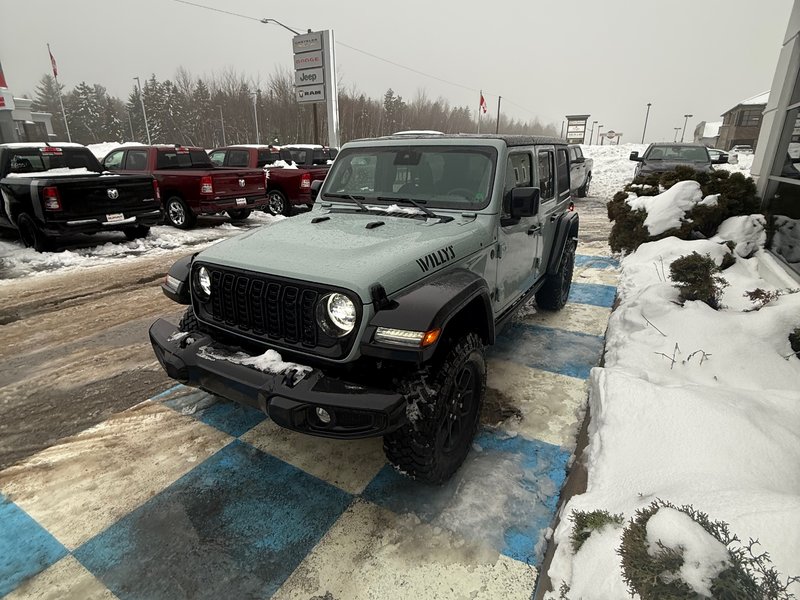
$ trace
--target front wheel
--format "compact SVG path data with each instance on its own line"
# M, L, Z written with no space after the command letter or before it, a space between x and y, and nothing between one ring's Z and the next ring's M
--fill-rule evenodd
M568 239L561 258L558 271L552 275L548 275L544 285L536 292L536 301L538 306L544 309L551 310L561 310L567 303L570 291L575 259L576 243L574 240Z
M21 213L17 219L17 224L21 241L25 247L33 248L36 252L44 252L50 249L50 243L47 237L41 230L32 217L26 213Z
M165 203L165 217L168 223L176 228L185 229L191 229L195 224L196 220L196 216L184 201L183 199L177 196L170 196Z
M231 209L226 211L229 217L233 221L241 221L245 220L249 217L251 213L251 209Z
M292 205L281 191L277 190L272 190L268 192L268 210L270 214L275 215L291 216L292 212Z
M470 333L451 344L443 360L414 377L403 381L400 386L408 400L407 414L409 423L384 437L384 451L388 460L399 470L418 480L438 485L449 479L458 469L466 458L477 430L486 386L486 364L483 342L477 334Z

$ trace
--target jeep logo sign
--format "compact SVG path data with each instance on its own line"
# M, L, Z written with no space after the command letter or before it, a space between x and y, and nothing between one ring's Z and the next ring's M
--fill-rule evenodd
M109 188L107 191L107 195L109 199L115 200L119 198L119 193L117 189L113 188Z
M313 68L297 71L295 73L295 84L299 86L305 86L317 84L318 85L324 83L324 68Z

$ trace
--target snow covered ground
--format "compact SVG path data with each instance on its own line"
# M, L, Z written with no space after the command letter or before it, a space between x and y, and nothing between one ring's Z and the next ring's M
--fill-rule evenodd
M588 469L587 491L569 500L554 536L558 546L549 574L556 591L563 581L571 587L567 598L608 600L629 598L617 554L623 526L608 525L593 534L575 555L570 545L571 511L604 509L628 519L657 498L679 505L690 504L713 519L725 521L742 540L758 539L782 576L800 574L800 393L800 359L793 355L787 335L800 324L800 288L764 250L763 217L736 217L723 224L716 239L686 241L670 238L645 244L622 261L618 306L609 320L604 368L594 368L590 380L590 440L585 456ZM679 304L678 291L668 277L671 261L693 252L710 255L718 264L728 251L725 240L736 242L736 263L722 273L727 283L719 312L698 301ZM685 574L697 591L703 588L719 559L718 546L684 541L698 538L692 520L663 517L648 527L648 539L666 526L670 533L666 545L683 538L687 556L696 551L688 566L694 574ZM782 295L762 307L744 294L757 288ZM790 591L800 594L800 583L794 583Z

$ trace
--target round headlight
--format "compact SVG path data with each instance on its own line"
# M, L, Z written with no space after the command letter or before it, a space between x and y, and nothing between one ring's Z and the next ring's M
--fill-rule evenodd
M196 279L199 289L201 297L210 298L211 294L211 279L210 274L207 269L203 265L198 270Z
M330 335L337 337L343 336L351 332L355 326L357 313L355 305L347 296L337 293L332 293L322 299L318 307L322 309L318 311L318 321L325 332Z

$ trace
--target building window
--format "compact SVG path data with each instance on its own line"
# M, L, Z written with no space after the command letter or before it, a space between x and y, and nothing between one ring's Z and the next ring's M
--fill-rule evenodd
M763 109L744 109L738 113L737 122L737 126L746 127L756 127L760 126Z

